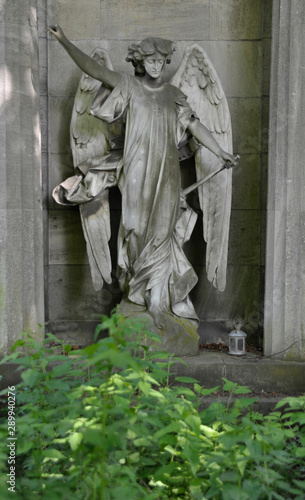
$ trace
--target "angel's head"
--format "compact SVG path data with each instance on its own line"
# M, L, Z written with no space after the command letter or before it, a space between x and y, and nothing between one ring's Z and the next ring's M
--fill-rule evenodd
M138 76L144 76L147 71L149 72L153 64L155 64L155 76L160 74L164 67L165 63L169 64L173 53L175 49L174 42L172 41L156 37L152 38L146 38L140 42L132 44L128 48L128 54L126 58L126 62L132 62L135 69L135 74ZM153 77L153 70L152 75Z

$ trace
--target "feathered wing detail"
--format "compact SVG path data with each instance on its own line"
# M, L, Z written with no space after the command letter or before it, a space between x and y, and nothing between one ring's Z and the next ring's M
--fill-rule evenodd
M178 87L186 94L189 104L196 113L200 120L210 131L216 140L225 151L232 153L232 131L230 114L227 101L221 83L214 67L203 49L196 43L191 45L186 49L181 63L170 83ZM200 206L203 212L203 235L207 244L206 255L206 265L207 277L218 290L224 290L226 283L226 276L232 188L232 169L226 169L198 188ZM218 158L205 147L200 147L195 154L195 158L197 181L204 177L220 168L221 164Z
M80 215L86 244L93 284L95 290L100 290L103 286L103 282L111 283L111 258L108 244L111 236L110 225L110 213L108 195L108 186L116 183L108 180L115 176L115 171L105 164L105 158L110 148L110 144L121 135L121 126L116 124L108 124L93 116L90 111L94 99L98 99L101 105L111 92L98 81L83 73L80 79L74 102L70 127L70 141L76 174L82 177L84 186L80 195ZM90 55L101 64L113 69L108 53L104 50L98 48ZM98 186L105 186L98 194L93 184L98 176ZM88 185L95 196L91 199L86 198L87 189Z
M110 224L110 218L108 196L108 188L91 201L80 205L80 211L83 230L87 248L87 252L91 271L93 285L95 290L100 290L103 286L103 280L111 284L111 258L108 243L111 235Z
M80 79L75 97L70 126L70 143L72 151L74 166L76 168L85 163L91 160L94 165L98 165L99 161L107 152L109 148L109 142L121 134L120 124L107 124L92 115L90 111L94 99L98 96L101 104L108 96L111 92L98 81L83 73ZM101 64L113 70L113 67L108 54L105 50L98 48L90 55Z

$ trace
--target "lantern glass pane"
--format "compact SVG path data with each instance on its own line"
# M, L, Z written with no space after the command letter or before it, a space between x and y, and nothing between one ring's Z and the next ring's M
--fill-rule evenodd
M244 351L244 339L238 339L238 350L240 351Z

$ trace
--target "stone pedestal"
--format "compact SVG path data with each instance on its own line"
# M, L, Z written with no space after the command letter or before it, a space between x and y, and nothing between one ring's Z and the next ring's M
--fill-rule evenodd
M41 195L41 161L39 105L38 48L37 19L37 0L27 0L20 2L16 0L5 0L1 3L0 40L0 59L1 63L0 82L0 99L1 105L0 128L0 156L1 160L0 211L0 354L5 354L24 329L28 328L40 334L41 330L37 323L44 323L43 259L42 218Z
M266 287L265 300L265 354L289 360L305 360L305 221L304 217L305 203L305 170L304 165L305 143L305 4L302 0L273 0L272 60L271 81L269 164L269 180L267 222Z

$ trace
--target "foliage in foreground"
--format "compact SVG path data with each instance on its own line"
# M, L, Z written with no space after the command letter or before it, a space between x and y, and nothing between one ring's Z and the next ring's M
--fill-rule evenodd
M151 333L143 331L143 325L127 320L115 312L111 318L104 318L98 330L107 329L110 336L81 350L71 352L71 345L61 345L67 356L62 356L58 351L58 340L50 334L42 346L30 337L24 338L15 344L12 354L3 360L17 363L22 371L22 383L17 386L16 426L17 430L17 460L16 493L7 492L7 420L4 415L0 426L2 449L0 456L1 475L0 480L1 498L31 499L42 498L47 500L90 499L199 499L249 500L264 499L303 499L305 495L305 437L303 426L305 422L305 397L286 398L277 405L276 411L264 417L252 410L254 399L238 398L230 407L214 401L207 410L199 411L202 399L218 388L206 390L189 377L177 377L173 385L170 369L175 360L165 352L151 352L146 346L146 337L152 337ZM224 390L230 394L246 394L249 390L224 379Z

